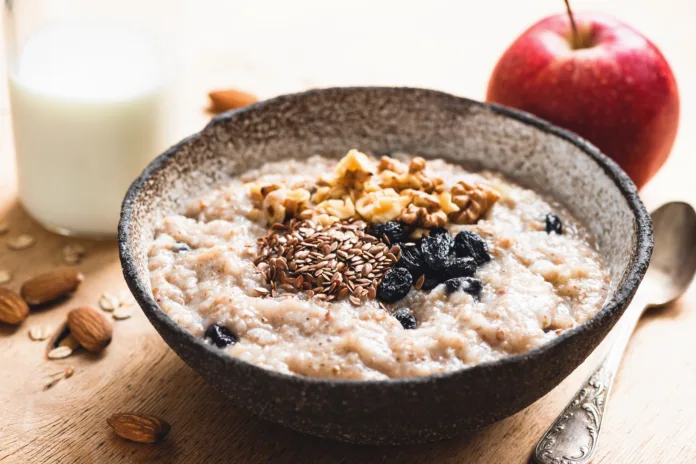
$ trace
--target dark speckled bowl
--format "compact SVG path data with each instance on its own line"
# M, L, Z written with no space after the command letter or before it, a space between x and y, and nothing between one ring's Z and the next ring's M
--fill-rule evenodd
M158 156L132 185L123 204L119 233L120 255L125 277L137 301L162 337L187 364L233 401L264 418L310 434L358 443L409 443L439 440L463 431L471 431L519 411L547 393L580 364L602 340L626 308L646 270L652 249L651 221L631 181L614 163L580 137L523 113L430 90L402 88L335 88L283 96L216 117L207 127ZM186 199L197 196L238 174L268 161L319 154L340 157L352 147L380 153L401 150L429 157L440 157L473 169L485 168L499 171L525 186L550 195L568 206L594 233L612 274L612 293L602 310L589 322L528 353L442 375L385 381L334 381L291 376L262 369L213 349L170 320L153 299L146 264L155 223L164 215L180 210Z

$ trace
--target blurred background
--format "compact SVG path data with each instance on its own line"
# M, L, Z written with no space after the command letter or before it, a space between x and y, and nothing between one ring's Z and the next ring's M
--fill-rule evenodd
M341 85L403 85L435 88L475 99L484 99L488 79L497 60L508 45L525 29L544 16L565 11L562 0L539 0L524 2L513 0L481 1L429 0L325 2L313 0L286 2L275 0L151 0L147 2L118 2L138 12L138 19L160 35L174 61L172 71L173 84L168 91L168 125L164 144L169 145L200 128L209 118L202 110L207 103L207 92L219 88L243 89L263 98L313 87ZM674 184L666 199L653 187L662 178L680 174L672 169L681 158L691 156L683 147L693 143L696 134L689 130L695 118L696 89L688 85L696 74L696 59L691 48L696 36L692 21L696 11L696 4L686 0L573 0L574 11L591 10L606 12L633 26L658 45L676 73L682 101L682 115L679 134L671 158L655 179L644 190L650 207L674 197L689 188L688 183ZM12 138L6 86L0 86L0 206L14 191ZM0 76L5 74L5 62L0 61Z

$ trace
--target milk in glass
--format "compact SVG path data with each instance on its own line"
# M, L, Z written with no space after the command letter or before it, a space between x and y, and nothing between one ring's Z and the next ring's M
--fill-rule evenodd
M14 69L9 69L9 85L17 164L19 198L29 214L49 229L65 234L108 237L116 235L121 202L129 185L159 150L163 95L161 71L153 43L145 36L125 27L107 24L58 23L37 30L21 48Z

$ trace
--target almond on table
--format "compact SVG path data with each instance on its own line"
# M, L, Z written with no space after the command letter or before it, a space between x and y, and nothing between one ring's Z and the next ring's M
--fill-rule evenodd
M155 443L162 440L168 433L171 427L166 421L154 415L135 413L120 413L113 415L106 420L109 425L117 435L128 440L141 443Z
M75 291L84 278L83 274L72 268L60 268L37 276L27 281L22 285L20 293L28 304L34 306L49 303L61 299Z
M231 110L240 108L258 102L258 98L251 94L243 91L232 89L225 89L223 90L217 90L209 92L210 103L209 111L216 114Z
M24 321L27 317L29 313L29 308L26 302L17 294L11 290L0 286L0 322L15 325Z
M68 315L68 325L70 332L77 340L81 346L89 351L98 352L104 349L111 342L112 336L112 327L110 322L100 313L96 310L88 306L84 306L72 310Z

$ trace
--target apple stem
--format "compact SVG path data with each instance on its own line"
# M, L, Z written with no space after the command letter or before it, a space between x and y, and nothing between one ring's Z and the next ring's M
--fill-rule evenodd
M580 40L578 30L574 18L572 10L570 6L569 0L564 0L571 25L572 33L573 37L572 38L573 49L580 47Z

